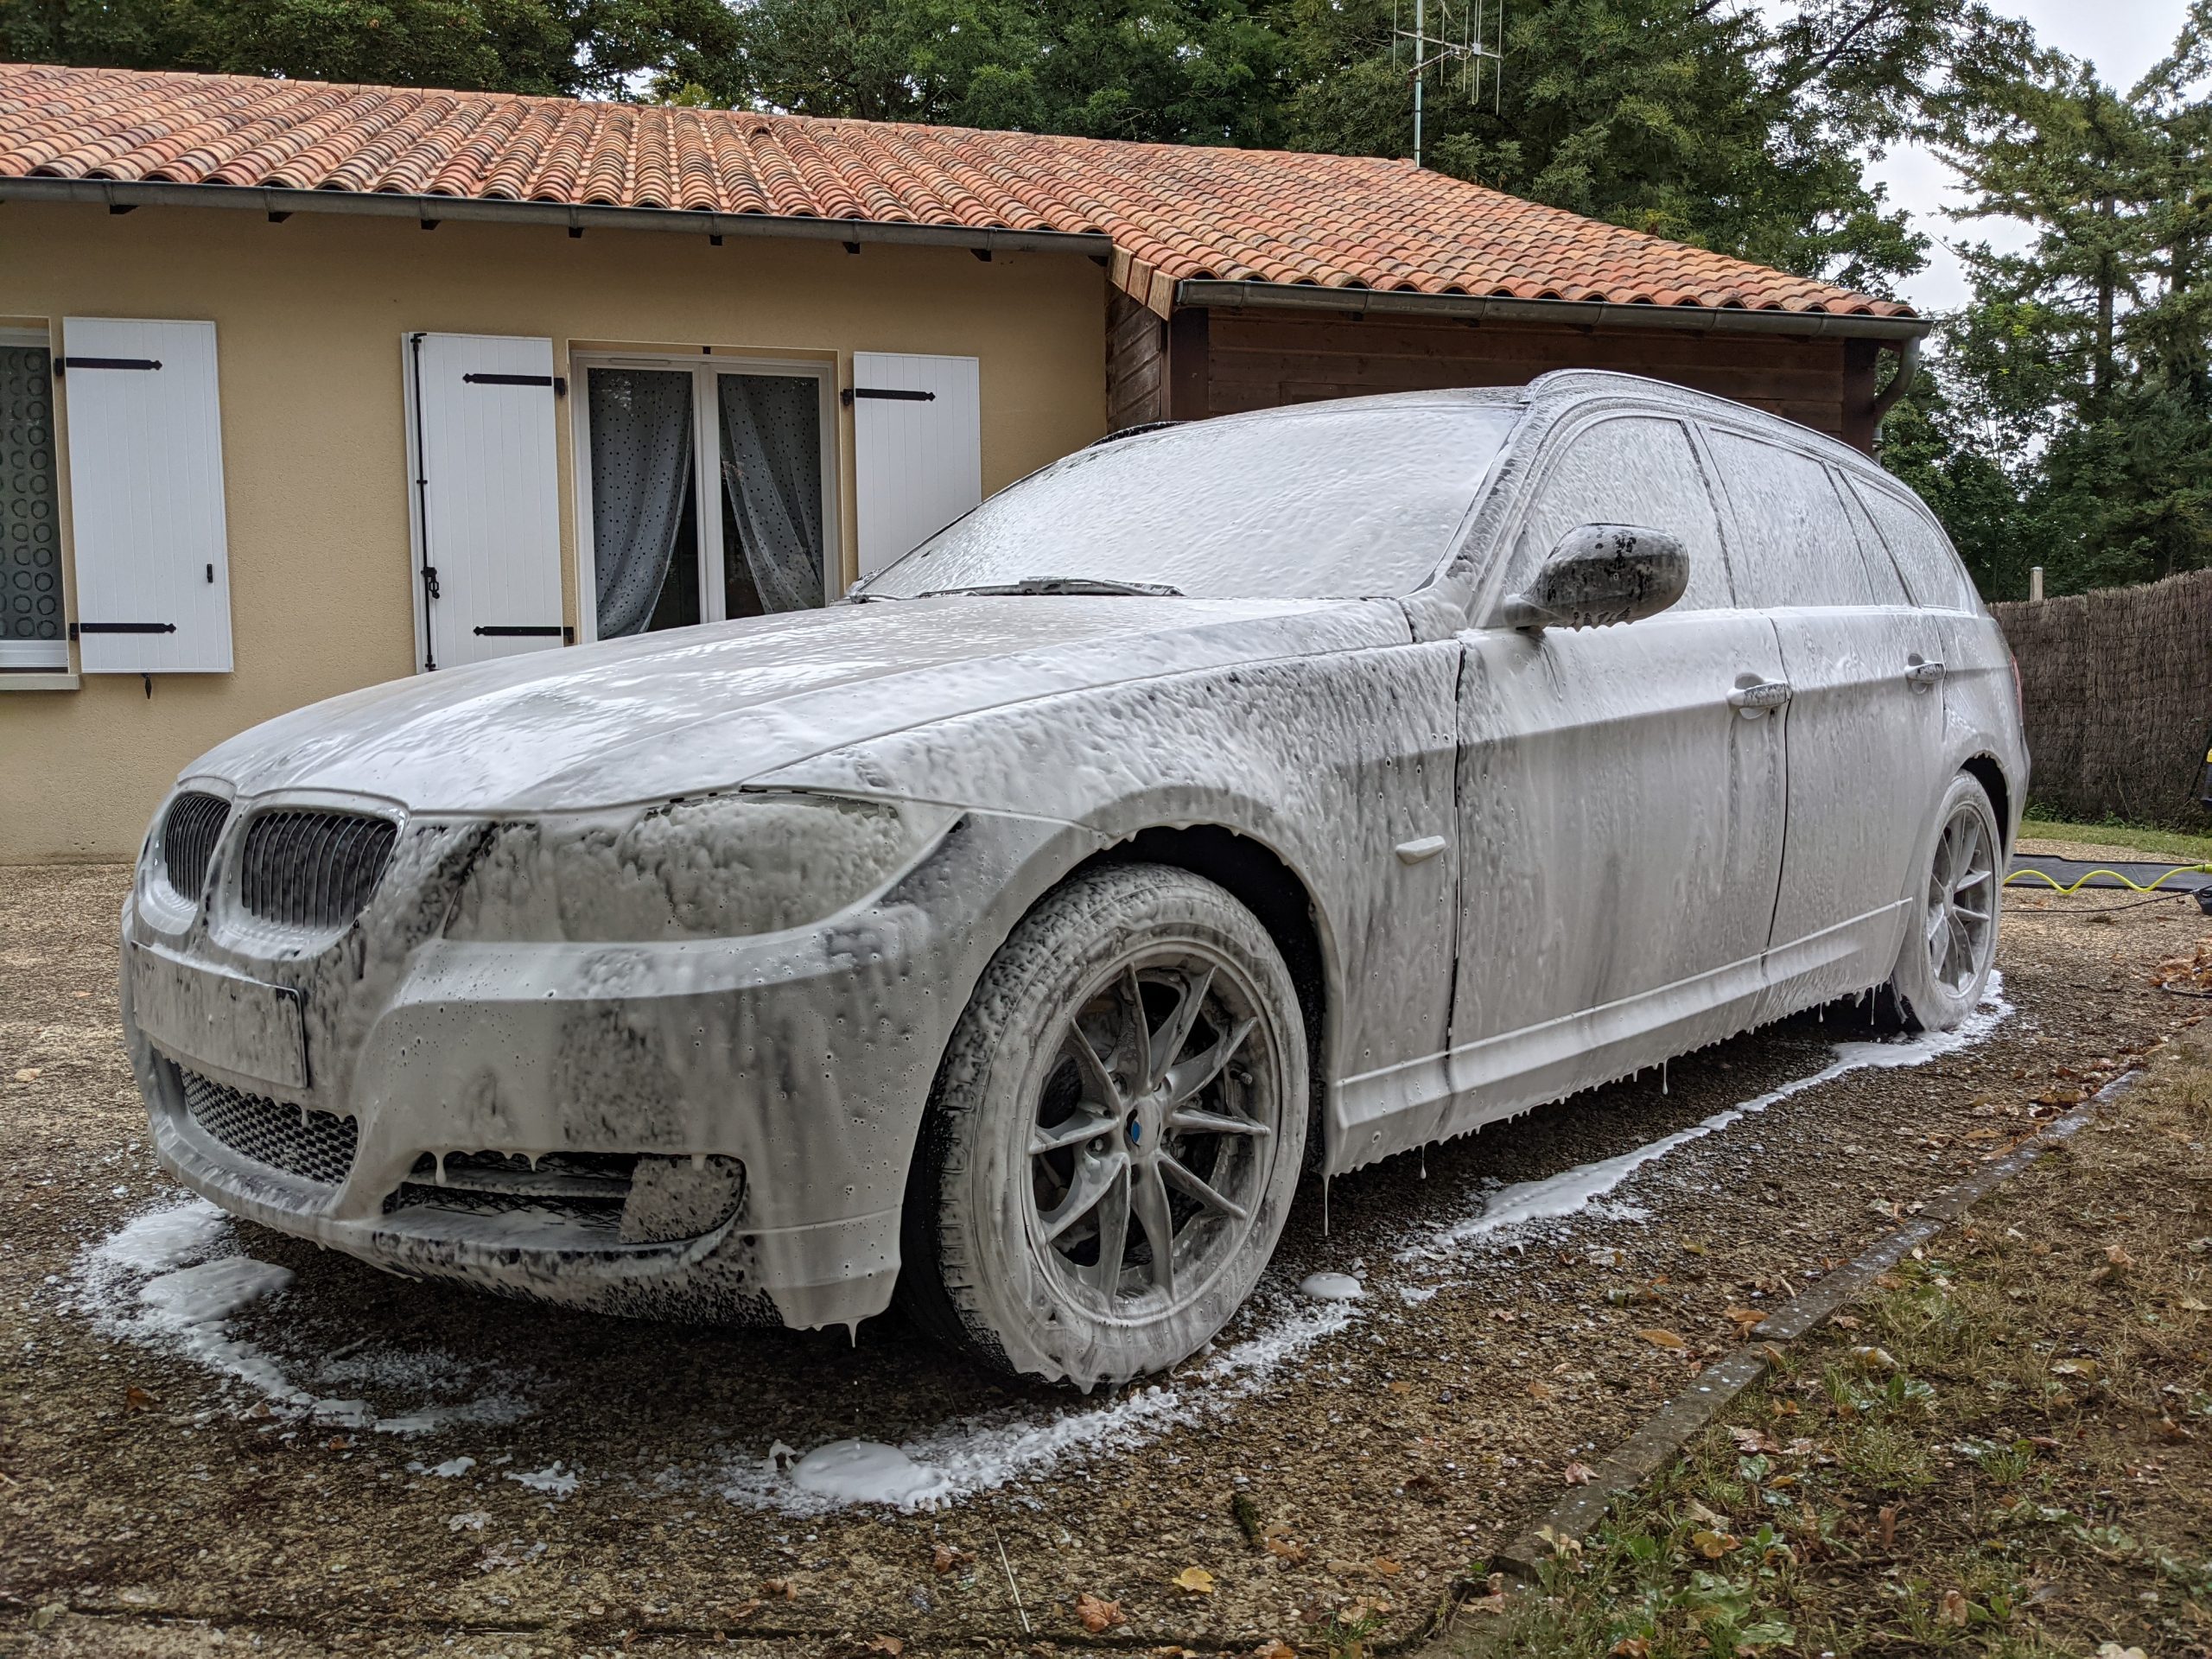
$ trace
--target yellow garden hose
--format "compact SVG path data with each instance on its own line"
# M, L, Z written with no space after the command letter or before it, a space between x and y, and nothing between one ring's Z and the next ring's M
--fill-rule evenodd
M2148 893L2158 889L2175 875L2212 874L2212 864L2198 863L2171 867L2146 885L2138 883L2117 871L2101 868L2089 870L2069 884L2063 884L2046 872L2032 868L2018 869L2005 876L2004 885L2009 886L2031 877L2040 881L2059 894L2070 896L2097 876L2107 876L2131 891Z

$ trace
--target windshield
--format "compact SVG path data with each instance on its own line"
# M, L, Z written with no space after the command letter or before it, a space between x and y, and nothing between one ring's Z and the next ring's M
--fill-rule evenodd
M1519 411L1491 405L1427 404L1202 422L1133 436L1076 453L1001 492L863 585L867 595L904 598L948 591L1172 591L1196 597L1320 598L1404 595L1437 570Z

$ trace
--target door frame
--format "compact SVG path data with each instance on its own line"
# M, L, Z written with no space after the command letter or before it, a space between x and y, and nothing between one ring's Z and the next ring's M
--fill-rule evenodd
M844 563L838 466L838 365L828 359L707 354L671 351L572 350L569 354L571 459L575 502L575 576L578 643L597 640L595 555L594 547L588 374L594 368L688 372L694 378L692 412L695 488L707 478L720 479L719 404L704 383L721 374L752 374L813 379L817 385L823 481L823 597L826 605L842 595ZM702 488L696 507L702 622L727 620L721 519L718 494L711 503Z

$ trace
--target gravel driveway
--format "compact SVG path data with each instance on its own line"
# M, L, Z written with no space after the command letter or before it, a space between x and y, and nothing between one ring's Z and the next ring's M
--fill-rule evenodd
M113 931L125 874L103 868L0 870L0 1651L561 1654L749 1644L796 1653L974 1652L1077 1645L1236 1650L1414 1636L1510 1527L1738 1337L1732 1313L1793 1292L2208 1006L2159 992L2152 967L2212 938L2186 900L2111 910L2113 894L2015 899L2004 929L2002 999L1958 1039L1874 1046L1811 1018L1754 1034L1459 1142L1336 1180L1305 1194L1260 1297L1212 1349L1157 1386L1094 1398L1004 1385L965 1370L891 1319L845 1335L685 1329L574 1315L404 1281L213 1214L156 1168L117 1039ZM900 1449L878 1454L929 1507L847 1506L793 1482L792 1458L847 1437ZM1298 1286L1320 1271L1357 1277L1359 1300L1316 1300Z

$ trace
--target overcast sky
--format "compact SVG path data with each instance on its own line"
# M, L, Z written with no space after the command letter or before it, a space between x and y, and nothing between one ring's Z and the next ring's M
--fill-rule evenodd
M2028 19L2045 43L2094 63L2101 79L2124 91L2164 54L2183 24L2187 0L2013 0L2008 4L1998 8ZM1929 267L1899 284L1904 298L1923 311L1953 308L1963 302L1967 293L1958 263L1942 244L1961 238L2006 245L2025 243L2024 234L2005 235L2007 226L1996 221L1953 222L1942 215L1944 207L1962 205L1948 169L1923 150L1895 149L1873 168L1874 175L1887 184L1892 201L1912 211L1916 227L1931 238ZM1761 0L1773 9L1781 10L1784 0Z

